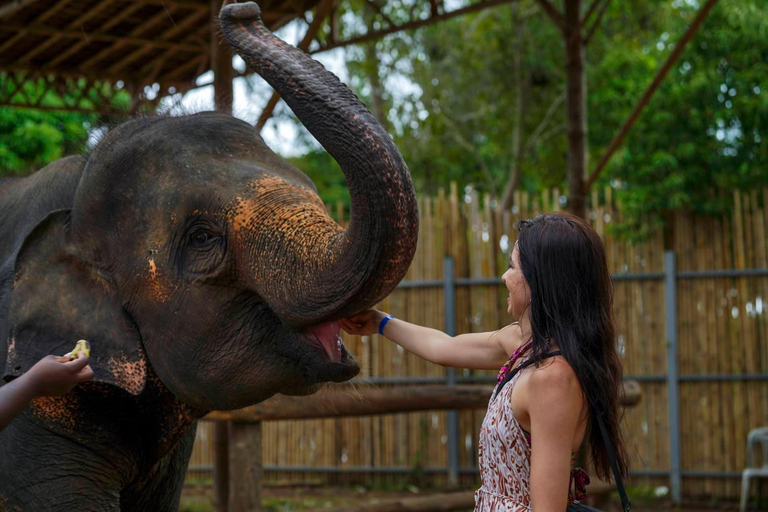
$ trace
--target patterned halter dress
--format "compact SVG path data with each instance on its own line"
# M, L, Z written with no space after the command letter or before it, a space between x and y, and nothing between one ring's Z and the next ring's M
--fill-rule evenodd
M513 412L511 398L512 391L521 373L517 373L497 394L494 389L479 435L479 466L482 484L475 494L475 512L527 512L531 511L530 472L531 443L529 434L521 427ZM589 484L589 477L581 468L574 468L571 472L571 481L569 485L569 504L586 496L585 486ZM499 384L509 372L517 359L525 360L524 354L530 347L530 343L520 347L500 370L498 379ZM570 486L574 486L574 493L570 492Z

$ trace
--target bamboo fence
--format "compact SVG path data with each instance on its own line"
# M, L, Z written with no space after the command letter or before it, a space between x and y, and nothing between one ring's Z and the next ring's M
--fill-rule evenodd
M362 483L385 486L399 484L405 479L416 484L442 485L447 480L444 473L426 473L423 468L447 468L447 412L424 412L371 417L269 422L263 426L263 461L266 466L355 468L404 467L406 474L266 471L266 483ZM678 280L679 374L768 373L768 304L768 277L704 278ZM405 280L442 280L444 255L454 257L456 277L499 277L507 267L505 250L514 244L517 221L559 209L563 198L557 189L538 195L517 193L515 211L504 214L493 209L489 200L455 186L433 198L421 198L419 204L421 217L418 250ZM746 439L749 429L768 424L768 381L680 382L681 454L683 472L698 471L740 472L745 466ZM676 251L678 271L757 268L767 268L768 189L733 195L734 214L721 218L703 217L676 213L667 236L667 248ZM615 286L615 310L625 376L661 375L667 373L663 280L616 281ZM668 471L669 467L669 425L665 382L642 382L643 396L640 406L626 411L623 426L634 470ZM615 240L610 227L620 219L620 209L609 188L591 195L590 221L605 243L612 273L663 273L664 234L637 245ZM361 338L344 335L345 344L361 363L361 377L445 377L445 370L408 353L379 336ZM507 323L504 287L491 285L457 288L457 328L459 333L493 331ZM443 288L396 289L379 307L399 318L440 329L444 328ZM484 410L459 412L460 467L476 466L478 434ZM737 498L740 484L737 478L684 477L683 495ZM201 421L190 467L212 465L213 424ZM632 477L630 485L667 485L667 476ZM459 376L492 376L495 372L459 370ZM190 471L187 478L207 478L209 471ZM473 473L461 477L467 482L478 479ZM344 211L337 207L335 215L343 221Z

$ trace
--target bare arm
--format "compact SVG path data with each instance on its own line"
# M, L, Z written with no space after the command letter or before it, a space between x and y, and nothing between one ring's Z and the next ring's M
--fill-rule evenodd
M28 406L30 401L37 396L34 384L27 374L25 374L0 388L0 430L4 429L20 412Z
M507 351L510 346L519 346L520 330L514 326L508 326L496 332L472 333L452 337L438 330L416 325L405 321L393 318L385 326L383 335L410 352L431 362L444 366L477 369L498 369L509 357ZM376 310L370 310L340 321L342 328L351 334L368 335L378 332L378 326L386 314Z
M536 512L560 512L566 508L571 465L571 454L574 441L580 421L583 405L581 390L576 376L571 368L562 362L555 363L533 371L527 384L527 395L523 402L527 407L530 418L531 440L531 488L532 510Z
M65 357L59 357L50 355L42 359L37 363L25 374L0 388L0 430L4 429L33 399L39 396L55 396L67 393L79 382L85 381L93 377L93 371L87 366L88 358L82 356L72 361Z

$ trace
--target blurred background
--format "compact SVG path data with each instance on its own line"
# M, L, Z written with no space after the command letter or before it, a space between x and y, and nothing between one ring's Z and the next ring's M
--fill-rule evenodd
M515 222L546 211L568 210L588 218L605 241L615 281L619 347L627 379L640 384L641 401L625 411L624 427L632 458L630 495L642 511L682 507L692 510L738 509L743 469L767 463L756 446L753 461L746 444L750 430L768 426L768 325L763 298L768 296L768 108L768 3L746 0L275 0L261 4L266 25L334 71L364 102L389 132L409 165L420 201L421 223L418 252L407 279L380 307L399 317L456 333L495 330L508 323L499 280L516 234ZM349 217L349 197L341 170L267 85L224 47L214 19L221 2L202 0L8 0L0 8L0 178L27 175L60 157L89 151L111 127L136 115L188 113L219 108L260 127L265 142L312 178L330 213L342 223ZM477 486L477 436L485 403L475 410L423 412L356 417L265 421L260 434L264 509L285 510L348 506ZM364 368L352 391L430 385L490 385L494 372L449 371L430 365L376 336L344 339ZM213 421L202 421L189 471L182 510L214 510L215 427ZM752 485L750 507L768 510L768 484Z

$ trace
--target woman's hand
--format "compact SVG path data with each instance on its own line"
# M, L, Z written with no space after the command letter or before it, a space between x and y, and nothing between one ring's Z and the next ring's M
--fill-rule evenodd
M372 309L359 313L350 317L338 320L343 330L350 334L364 336L378 333L378 327L381 321L387 316L386 313L377 310Z

